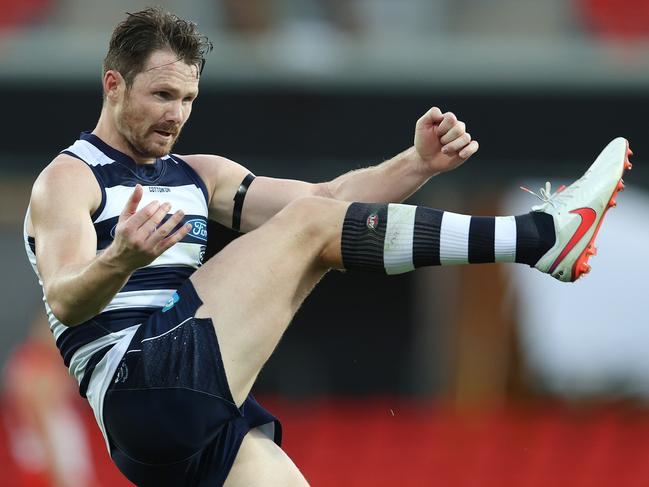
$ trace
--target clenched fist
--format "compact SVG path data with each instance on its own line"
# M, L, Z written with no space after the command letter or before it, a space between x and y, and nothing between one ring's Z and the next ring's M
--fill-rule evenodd
M466 125L450 112L443 113L439 108L433 107L417 121L414 140L414 145L417 152L425 169L434 174L451 170L459 166L478 150L478 142L471 139L470 135L466 130Z

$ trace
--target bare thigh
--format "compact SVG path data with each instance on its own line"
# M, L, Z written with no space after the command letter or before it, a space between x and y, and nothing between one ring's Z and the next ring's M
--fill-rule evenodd
M244 438L232 468L223 487L254 487L258 486L269 487L304 487L310 485L293 462L279 446L257 429L252 429Z
M292 204L258 229L234 241L192 275L192 282L203 303L195 315L200 318L210 317L214 324L229 385L236 404L240 405L248 394L259 372L273 351L301 303L330 267L339 266L340 238L342 224L348 203L318 198L309 198Z

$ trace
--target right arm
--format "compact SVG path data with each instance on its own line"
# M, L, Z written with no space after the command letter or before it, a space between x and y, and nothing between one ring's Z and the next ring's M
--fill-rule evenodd
M30 216L36 242L36 256L46 298L53 313L64 324L70 326L77 325L100 313L122 287L135 270L148 264L185 236L190 228L186 225L171 235L172 230L182 219L183 213L179 210L162 225L157 227L169 209L169 205L152 202L138 211L137 207L142 197L142 187L137 185L119 217L113 243L103 252L96 256L96 235L90 215L97 204L97 185L88 167L73 158L63 155L54 160L39 176L33 188L30 204Z

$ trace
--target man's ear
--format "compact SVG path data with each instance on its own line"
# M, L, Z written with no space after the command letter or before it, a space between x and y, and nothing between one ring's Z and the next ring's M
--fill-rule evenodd
M109 70L104 73L103 80L103 88L105 96L108 101L117 101L121 95L125 88L125 80L118 71L114 70Z

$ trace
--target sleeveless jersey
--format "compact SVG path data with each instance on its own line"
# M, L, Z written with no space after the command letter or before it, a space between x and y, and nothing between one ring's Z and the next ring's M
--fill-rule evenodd
M44 294L43 298L51 329L65 363L79 382L81 395L85 397L90 377L95 366L117 341L134 332L134 328L170 301L176 289L201 265L207 244L208 193L203 181L187 163L175 155L165 156L148 165L137 165L130 157L111 147L91 133L84 132L74 144L62 152L79 159L89 166L100 186L102 195L101 204L92 216L97 238L97 254L103 252L113 241L117 221L136 184L143 185L143 195L139 209L152 201L168 202L173 206L165 219L180 208L185 214L182 224L190 223L193 229L181 240L148 265L134 272L124 286L99 314L81 324L71 327L64 325L53 314ZM35 239L28 235L25 227L24 235L27 254L42 287L36 264Z

